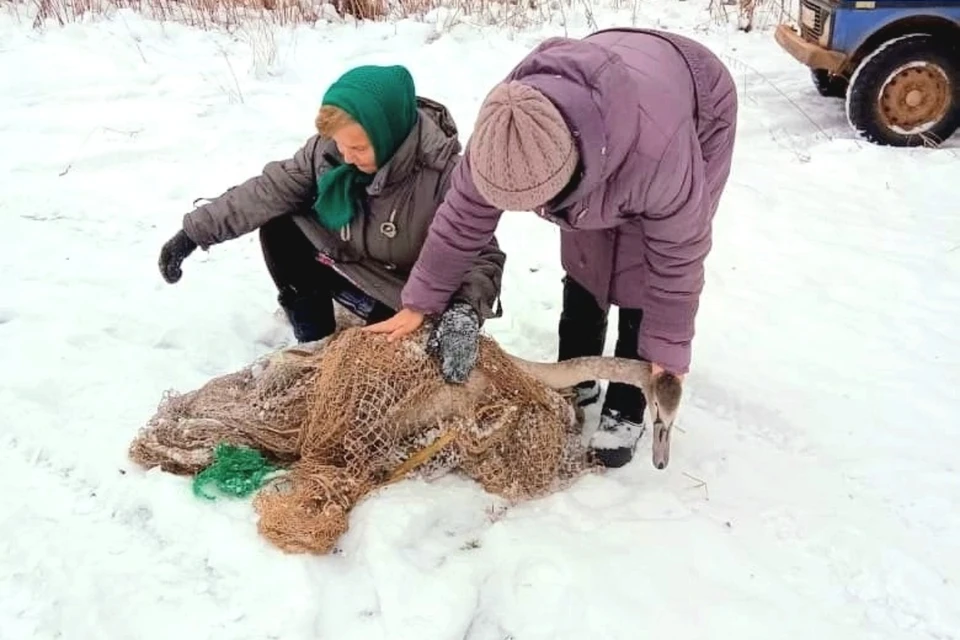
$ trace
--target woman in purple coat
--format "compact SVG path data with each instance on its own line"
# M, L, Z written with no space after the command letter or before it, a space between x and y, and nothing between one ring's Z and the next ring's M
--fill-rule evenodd
M737 120L736 86L727 68L709 49L685 37L657 31L622 28L599 31L582 39L550 38L525 57L487 96L480 109L473 134L402 294L403 309L392 318L368 328L396 338L416 330L427 315L446 313L439 339L458 343L441 345L442 367L448 382L462 382L476 358L476 338L464 340L478 325L467 313L459 321L449 302L478 253L490 241L503 211L532 211L561 228L561 260L565 273L559 329L559 359L603 353L609 306L619 306L616 355L651 360L655 370L683 376L689 369L696 314L704 281L704 261L711 248L711 224L730 172ZM643 431L644 397L637 387L610 384L593 447L604 464L618 467L629 461ZM595 382L579 389L581 405L597 401L600 387Z

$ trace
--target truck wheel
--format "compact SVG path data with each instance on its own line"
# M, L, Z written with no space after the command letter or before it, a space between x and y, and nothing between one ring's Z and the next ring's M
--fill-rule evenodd
M894 39L884 44L861 62L851 78L846 100L846 112L849 123L863 137L873 143L898 147L937 146L952 135L960 125L960 72L957 54L949 49L944 39L924 34L915 34Z
M841 98L845 97L848 87L848 81L844 78L840 76L831 76L826 69L811 69L811 74L814 85L821 96L835 98Z

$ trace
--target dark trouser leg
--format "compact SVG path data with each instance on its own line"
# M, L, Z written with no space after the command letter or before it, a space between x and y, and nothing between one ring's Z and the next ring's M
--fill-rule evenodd
M328 268L315 260L316 250L295 224L291 216L283 216L272 220L260 228L259 236L266 266L278 290L278 302L286 313L298 342L302 343L321 339L334 332L335 324L332 298L326 282Z
M378 301L375 304L373 309L366 318L366 324L369 325L384 321L394 316L398 311Z
M322 339L334 332L335 324L332 298L326 282L328 267L316 261L316 249L297 227L291 216L283 216L272 220L260 228L259 236L266 266L278 290L278 302L288 317L297 341L301 343Z
M396 314L395 310L362 291L349 280L331 268L326 267L328 272L327 277L332 298L347 310L363 320L368 325L388 319Z
M608 387L603 412L612 416L617 416L635 423L642 423L646 405L645 398L640 388L622 383L610 383ZM619 308L618 335L614 355L618 357L636 360L642 359L638 353L638 335L642 317L642 310Z
M302 343L321 339L333 333L336 326L333 301L338 301L369 324L390 318L396 312L392 308L370 297L333 269L317 260L317 250L302 232L290 216L283 216L266 223L260 230L260 240L266 266L279 292L278 301L290 320L296 339Z
M607 314L597 303L594 297L584 288L568 275L563 280L562 310L558 327L559 340L558 361L562 361L577 357L601 355L604 347L607 327ZM598 381L590 381L577 385L578 403L582 407L591 404L598 399L600 391Z
M621 383L610 383L608 388L598 427L591 439L590 448L601 464L608 467L621 467L631 461L637 444L644 432L643 416L646 404L641 388ZM632 359L641 359L637 351L638 333L642 317L641 310L620 308L619 312L618 327L618 338L615 350L615 356Z

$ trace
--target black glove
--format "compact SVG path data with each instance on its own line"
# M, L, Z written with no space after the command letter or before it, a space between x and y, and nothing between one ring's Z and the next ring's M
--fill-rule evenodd
M180 266L184 259L190 255L198 246L194 241L190 239L185 231L181 230L162 246L159 261L159 265L162 276L169 283L175 283L182 277Z
M462 302L455 302L442 314L434 326L427 341L427 350L429 354L439 359L442 374L445 382L460 384L465 382L476 363L478 352L480 323L478 314L470 305Z

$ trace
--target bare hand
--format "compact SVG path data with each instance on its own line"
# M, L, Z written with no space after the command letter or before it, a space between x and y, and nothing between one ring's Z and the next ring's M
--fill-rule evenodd
M423 324L425 315L411 309L403 308L392 317L382 322L376 323L364 328L365 331L369 331L375 333L386 333L388 342L392 342L414 332Z

